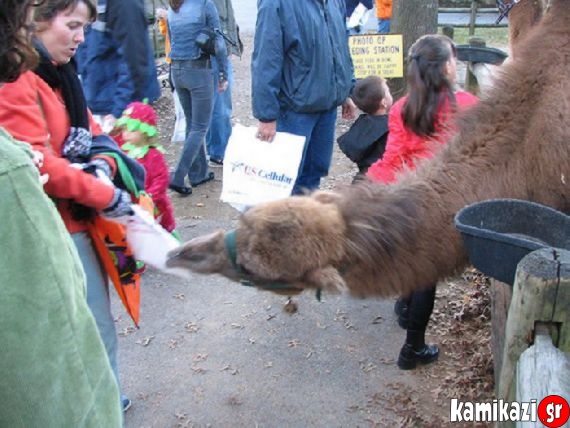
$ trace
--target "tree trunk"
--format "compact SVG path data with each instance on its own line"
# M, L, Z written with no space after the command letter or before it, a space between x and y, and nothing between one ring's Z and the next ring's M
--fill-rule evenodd
M437 33L438 5L438 0L394 0L393 5L394 8L391 23L391 33L402 34L403 36L404 54L404 77L406 74L406 54L413 42L423 35ZM405 79L390 79L390 87L395 99L404 95L406 90Z

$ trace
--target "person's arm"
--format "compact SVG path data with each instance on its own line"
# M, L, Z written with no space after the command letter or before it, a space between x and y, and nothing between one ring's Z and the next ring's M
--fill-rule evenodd
M388 125L389 131L385 151L381 159L372 164L368 170L367 175L374 181L379 181L385 183L389 183L394 181L396 177L396 173L402 169L404 163L404 159L407 155L408 149L407 147L408 133L405 129L401 115L401 109L392 107L389 116Z
M228 6L229 0L212 0L217 10L220 22L220 27L225 34L228 30ZM229 5L231 8L231 3Z
M148 62L149 58L150 42L147 29L147 21L144 10L144 5L141 1L135 0L108 0L106 14L107 26L113 37L117 41L121 47L124 60L127 66L134 88L134 96L131 100L139 99L142 100L145 91L148 78L149 66Z
M169 172L167 164L163 155L155 148L150 149L145 160L145 168L147 172L147 175L145 191L153 196L153 199L165 193L168 188L169 180Z
M228 85L227 81L228 69L228 54L225 40L220 32L222 31L219 16L216 7L213 2L209 1L206 4L206 17L207 25L215 30L215 57L219 68L218 85L218 90L221 91L226 90Z
M135 94L139 94L141 93L136 91L128 66L124 61L120 61L118 65L117 76L117 80L112 104L110 108L111 115L114 117L115 121L120 118L123 112L129 103L136 100L143 100ZM123 58L125 57L123 48L121 46L118 50Z
M259 6L257 18L251 67L252 75L252 107L254 117L259 120L258 133L262 139L271 141L275 135L276 127L275 122L279 114L280 107L278 96L281 86L281 78L283 69L284 53L282 23L276 6L271 2L259 2Z
M30 144L32 148L43 154L43 163L39 173L49 175L49 180L45 186L45 190L51 197L74 200L80 204L100 210L106 208L113 198L115 188L104 183L91 175L71 166L69 162L59 154L55 152L51 142L49 130L44 109L50 109L49 105L40 106L38 102L39 95L34 73L28 72L20 77L16 82L4 85L0 90L0 126L4 127L15 139Z

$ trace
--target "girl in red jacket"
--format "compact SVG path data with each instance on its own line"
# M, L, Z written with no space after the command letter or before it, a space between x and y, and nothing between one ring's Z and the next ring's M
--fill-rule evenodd
M131 157L135 159L144 166L146 172L144 190L150 194L157 211L156 216L162 227L169 232L174 232L175 226L175 220L173 207L167 192L169 181L169 170L163 153L164 149L156 142L157 134L157 116L155 110L145 102L133 102L127 106L121 117L117 120L116 125L115 137L123 150Z
M398 174L406 170L415 169L416 164L421 160L433 157L434 153L447 141L454 128L454 118L457 112L475 104L478 100L474 95L455 88L456 70L456 50L450 38L438 35L426 35L417 40L411 47L408 56L407 76L408 94L394 104L390 111L388 123L389 132L385 152L382 158L371 166L368 171L368 178L385 183L395 182ZM416 292L405 298L398 299L395 308L400 326L407 329L406 341L400 352L397 364L402 369L414 369L418 363L425 364L436 361L439 353L438 345L425 345L425 331L434 306L436 284L425 284L424 290Z

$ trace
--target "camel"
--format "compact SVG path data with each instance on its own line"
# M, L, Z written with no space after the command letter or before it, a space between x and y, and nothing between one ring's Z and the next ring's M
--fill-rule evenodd
M490 198L513 198L533 201L570 213L570 88L570 0L551 0L540 22L521 39L515 58L503 67L491 90L486 92L478 105L461 118L457 134L434 158L420 163L415 171L403 171L396 183L387 185L365 181L330 192L318 191L310 195L292 197L256 206L242 215L236 229L228 235L221 231L191 240L169 253L167 265L202 273L219 273L233 280L248 279L260 287L272 289L272 283L289 284L293 289L320 288L327 290L346 290L357 296L385 296L408 293L454 274L469 262L460 235L454 226L454 215L464 206ZM235 244L228 245L228 236L235 238Z

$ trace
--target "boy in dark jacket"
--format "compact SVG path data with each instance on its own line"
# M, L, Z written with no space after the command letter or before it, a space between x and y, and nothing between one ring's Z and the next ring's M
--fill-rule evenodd
M339 137L337 141L342 152L351 160L356 163L359 169L358 175L364 175L369 167L384 154L388 132L388 111L392 105L393 99L385 80L378 76L369 76L356 82L351 95L352 99L358 108L363 112L346 133Z

